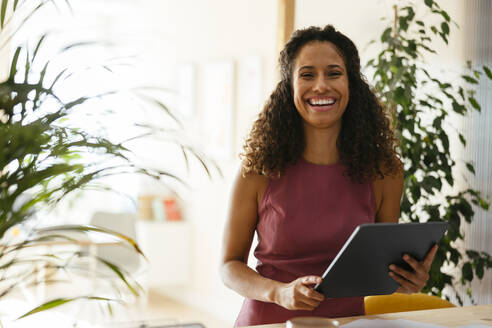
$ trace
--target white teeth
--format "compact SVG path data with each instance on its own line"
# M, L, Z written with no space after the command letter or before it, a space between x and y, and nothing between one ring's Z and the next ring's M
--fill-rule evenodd
M310 99L309 102L312 105L331 105L335 103L337 101L333 98L328 98L330 99Z

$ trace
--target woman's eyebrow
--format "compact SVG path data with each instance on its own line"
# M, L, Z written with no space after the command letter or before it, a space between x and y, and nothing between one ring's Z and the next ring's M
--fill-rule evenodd
M298 69L298 71L300 71L304 69L314 69L314 66L303 66Z
M343 70L343 67L341 65L335 64L329 64L331 65L327 65L326 68L332 69L333 68L338 68ZM307 66L303 66L298 69L298 71L300 71L304 69L314 69L314 66L305 65Z

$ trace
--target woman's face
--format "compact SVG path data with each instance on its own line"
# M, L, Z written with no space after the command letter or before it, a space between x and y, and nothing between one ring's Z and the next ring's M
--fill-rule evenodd
M341 118L347 106L349 99L349 89L348 78L344 60L335 45L330 42L322 41L314 41L303 46L295 59L293 71L293 94L295 106L303 119L305 127L309 126L322 129L336 127L341 127Z

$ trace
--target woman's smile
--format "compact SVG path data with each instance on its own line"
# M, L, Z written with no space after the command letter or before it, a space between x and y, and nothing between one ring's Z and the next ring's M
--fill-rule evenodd
M312 109L313 110L319 112L324 112L333 109L337 101L338 100L334 97L312 97L307 99L308 106L309 105Z

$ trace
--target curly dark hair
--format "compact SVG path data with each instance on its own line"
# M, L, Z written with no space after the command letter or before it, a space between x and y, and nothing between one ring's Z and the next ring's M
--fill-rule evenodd
M281 79L265 105L246 140L241 154L243 174L255 173L269 177L279 176L283 174L288 164L295 164L302 156L305 146L302 118L296 109L293 98L292 79L295 60L302 47L311 42L332 42L342 54L347 71L349 84L349 100L342 118L342 124L337 143L341 161L346 167L346 174L352 181L361 183L370 181L378 177L396 174L401 170L401 162L396 150L398 144L391 127L390 121L386 114L382 105L370 88L360 70L360 61L357 48L350 39L338 31L330 24L323 28L311 27L295 31L280 54L280 67Z

